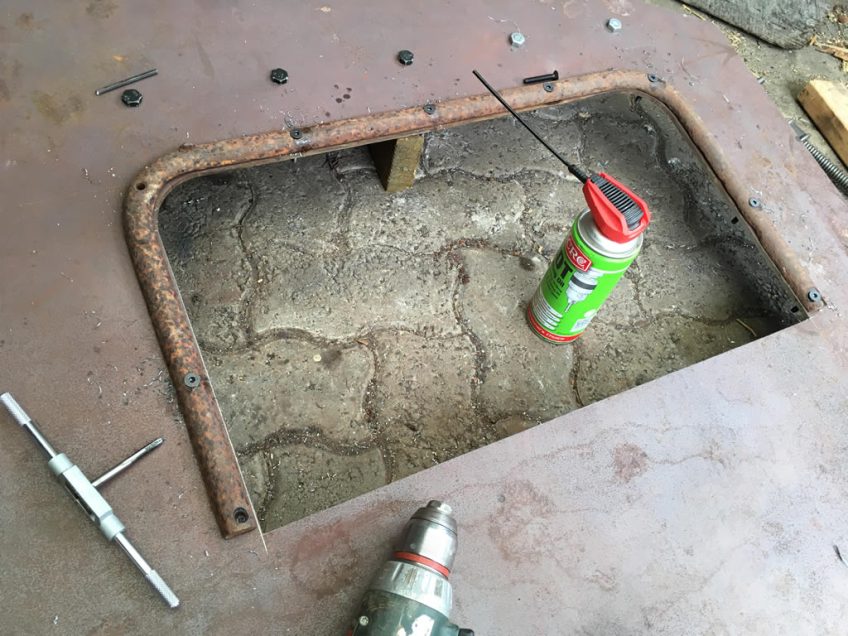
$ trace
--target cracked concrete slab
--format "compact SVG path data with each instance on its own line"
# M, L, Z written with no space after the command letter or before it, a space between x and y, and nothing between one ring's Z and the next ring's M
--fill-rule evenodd
M246 341L241 322L242 303L250 283L251 268L240 242L238 234L239 223L252 205L253 195L247 180L233 175L217 175L208 179L208 187L201 190L178 188L168 199L168 203L160 213L160 232L185 305L201 346L217 348L240 346Z
M457 448L471 449L490 432L487 422L476 415L474 401L478 377L475 346L466 335L444 338L429 338L405 332L379 332L371 338L376 362L375 382L369 391L368 407L371 412L371 423L379 438L383 438L386 458L394 480L433 465L434 456L438 462L454 455Z
M525 170L538 170L558 173L563 166L539 143L528 143L529 136L525 129L511 119L503 118L478 124L461 129L451 129L437 132L431 135L425 148L423 163L425 173L432 174L447 170L461 169L477 176L497 178L512 177ZM534 125L542 136L556 140L555 147L566 156L578 156L583 141L579 129L565 113L575 110L574 104L555 107L563 112L562 119L547 119L535 118Z
M349 182L354 193L350 216L350 245L356 248L378 245L395 245L414 253L433 253L460 238L482 240L506 249L515 249L525 237L521 221L524 205L524 195L520 184L515 180L503 182L484 179L460 172L453 172L435 177L425 177L418 180L413 188L389 195L382 192L380 184L369 173L360 173Z
M265 451L260 450L247 457L240 457L239 462L240 468L254 506L258 508L263 504L269 490L270 482L268 467L268 461Z
M643 308L652 315L673 312L680 312L686 315L711 320L725 320L752 312L754 304L748 282L736 272L727 258L713 249L668 249L647 241L638 259L638 265L633 269L640 291L640 301Z
M367 450L358 454L339 454L323 449L300 445L278 447L268 453L271 469L272 489L259 511L262 527L277 527L306 516L315 510L327 508L384 485L388 481L379 449Z
M297 250L315 254L337 249L334 240L341 231L341 213L346 201L346 192L334 174L328 162L323 158L318 160L300 161L290 161L256 168L250 172L250 180L256 192L254 206L242 223L242 238L248 251L252 253L272 253L289 246Z
M305 329L321 337L335 339L351 338L377 328L397 328L445 334L459 333L453 313L451 300L456 281L456 269L445 256L420 256L408 253L400 247L365 247L336 255L319 258L293 251L277 251L259 256L257 291L251 310L251 328L258 334L284 329Z
M241 450L248 446L265 444L268 438L273 438L270 443L298 438L308 430L328 443L345 444L355 443L370 437L363 411L365 392L374 372L371 354L359 344L338 345L287 339L277 339L234 353L212 355L208 361L210 375L235 448Z
M517 415L541 422L578 407L570 376L573 362L573 348L553 346L541 340L526 324L525 315L526 305L547 265L526 258L507 256L487 250L462 250L462 255L470 280L461 290L461 301L467 329L477 337L483 359L483 382L479 389L480 407L493 422Z
M727 350L751 342L754 338L747 328L735 320L711 323L700 319L674 315L655 318L627 329L605 324L600 320L594 321L590 328L593 332L579 339L576 347L580 362L575 378L575 387L583 404L595 402L634 386L638 386L655 378L699 362Z

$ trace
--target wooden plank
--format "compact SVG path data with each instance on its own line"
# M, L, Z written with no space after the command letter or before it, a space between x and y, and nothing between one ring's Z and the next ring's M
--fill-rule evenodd
M413 184L415 177L415 172L419 164L423 148L423 135L417 135L369 145L369 149L379 177L385 190L390 193L400 191L408 188Z
M848 88L840 84L824 80L811 80L799 95L798 99L811 119L842 161L848 166Z
M824 19L833 2L828 0L685 0L685 4L698 8L724 21L777 46L791 49L803 47L808 43L816 28Z

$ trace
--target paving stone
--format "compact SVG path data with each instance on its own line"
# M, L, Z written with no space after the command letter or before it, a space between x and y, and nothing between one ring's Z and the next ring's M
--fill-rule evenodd
M547 265L536 265L528 259L501 255L488 250L465 249L461 252L470 280L461 290L462 313L469 327L480 340L486 359L485 378L479 390L479 401L486 415L493 423L516 414L542 422L578 407L572 390L570 376L573 360L572 347L552 345L539 339L527 324L524 311Z
M261 255L258 278L261 282L252 308L251 327L260 334L276 329L306 329L319 336L332 339L350 338L375 329L398 328L416 331L426 330L435 334L460 334L453 311L452 299L457 277L457 265L444 256L415 256L391 247L370 247L318 258L288 250L279 250Z
M387 456L393 480L433 465L434 458L440 461L477 447L490 431L489 425L478 418L474 412L473 393L477 380L474 344L464 335L448 338L428 338L404 332L380 332L372 338L376 361L375 384L371 390L370 403L373 414L373 424L378 435L386 439Z
M319 156L287 161L253 169L250 173L256 193L255 207L243 222L242 236L246 246L252 252L263 253L275 251L290 245L300 250L315 253L337 249L332 240L341 232L341 211L345 204L346 194L327 161L326 157Z
M239 458L239 465L253 505L258 514L261 512L269 485L270 486L267 462L265 451L258 451L250 456L243 458Z
M356 455L338 454L325 450L299 445L291 445L268 451L272 467L273 497L269 498L265 508L263 529L267 530L281 526L375 489L387 483L386 472L379 449L372 449Z
M425 172L430 174L460 168L477 176L494 177L509 177L525 170L540 170L558 173L563 166L519 124L510 117L439 131L431 135L426 146L423 164ZM582 140L579 127L569 121L550 120L529 114L527 119L535 129L565 156L577 156Z
M199 342L203 348L218 348L240 346L246 340L240 318L242 302L245 297L250 283L251 269L238 238L237 224L252 204L252 193L247 181L236 173L226 173L193 180L179 187L167 198L160 211L160 233L179 289Z
M733 321L727 324L711 325L692 319L679 316L667 316L642 324L635 330L624 330L601 323L593 324L578 341L577 348L580 360L576 377L577 390L584 403L595 402L674 371L696 363L751 341L753 337L743 326Z
M690 316L711 320L725 320L747 314L755 310L756 299L749 280L742 272L735 270L727 258L713 249L700 248L693 250L678 249L670 250L646 240L646 244L632 269L637 276L642 308L653 314L674 311Z
M368 171L372 173L372 178L376 178L376 171L367 145L365 145L326 154L326 158L331 168L338 174L344 174L355 171Z
M370 353L360 345L322 345L296 340L280 339L238 353L215 355L210 358L209 371L234 446L238 449L250 444L260 443L274 433L289 437L309 429L336 443L356 443L369 437L362 410L364 394L373 374L373 363Z
M352 193L350 243L352 247L364 247L376 244L394 245L415 253L432 253L458 239L478 239L506 249L513 249L525 238L521 220L524 204L524 192L516 181L500 182L459 173L419 179L411 189L392 194L386 194L369 173L359 173L356 179L351 179Z
M211 236L236 226L253 203L253 193L246 176L240 171L202 177L183 183L169 194L159 211L160 234L171 259L189 260L198 250L194 243L194 239Z
M523 173L520 180L526 195L527 205L524 216L524 224L532 233L535 243L542 247L544 254L550 256L562 243L574 220L587 206L582 190L582 185L574 178L566 178L566 173L553 174L539 171Z

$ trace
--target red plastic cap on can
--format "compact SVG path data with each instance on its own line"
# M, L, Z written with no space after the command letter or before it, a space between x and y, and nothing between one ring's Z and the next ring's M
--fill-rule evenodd
M608 184L594 182L594 175L584 183L583 192L592 214L594 222L603 235L613 241L620 243L626 243L638 237L647 227L650 222L650 212L645 202L620 183L610 176L604 173L597 174ZM632 227L628 225L628 219L610 198L610 194L621 206L633 207L627 197L637 206L641 214L637 224L631 223ZM632 211L638 215L637 210Z

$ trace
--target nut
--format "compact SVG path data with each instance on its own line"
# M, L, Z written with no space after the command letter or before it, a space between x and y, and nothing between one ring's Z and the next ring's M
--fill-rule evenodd
M286 70L281 68L274 68L270 73L270 78L272 82L279 84L283 84L287 83L288 79L288 74Z
M124 104L129 107L135 107L139 106L142 102L143 98L142 94L136 89L127 89L121 94L121 99Z
M621 21L617 18L610 18L606 23L606 27L610 32L615 33L621 31L623 26Z
M411 51L407 50L402 50L398 52L397 58L399 62L403 65L407 66L412 64L414 59L414 55Z
M517 31L510 34L509 38L510 44L514 47L520 47L524 45L526 41L525 36L520 32Z

